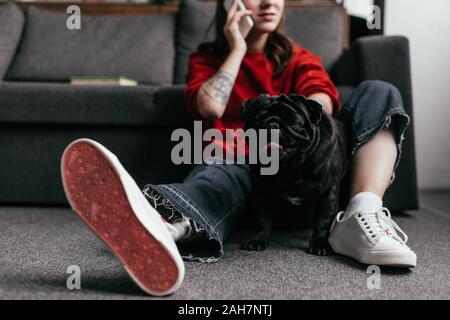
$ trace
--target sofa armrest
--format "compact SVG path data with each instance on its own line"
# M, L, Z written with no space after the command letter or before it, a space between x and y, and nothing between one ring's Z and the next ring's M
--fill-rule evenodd
M404 101L406 111L412 114L412 90L410 65L409 42L407 38L402 36L368 36L359 38L342 55L334 65L331 73L336 85L350 85L355 86L359 83L366 80L382 80L390 83L396 86L401 93Z

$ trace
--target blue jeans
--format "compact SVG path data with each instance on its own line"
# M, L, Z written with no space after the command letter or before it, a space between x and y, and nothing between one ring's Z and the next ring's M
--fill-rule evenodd
M205 262L215 262L223 256L223 244L231 232L233 227L246 209L247 201L252 189L248 165L235 164L202 164L196 166L185 179L182 183L178 183L159 185L147 185L144 190L148 196L149 191L155 192L179 214L188 218L194 222L198 232L204 235L195 241L177 242L180 253L185 260ZM395 130L398 151L391 182L395 179L395 171L401 158L401 149L405 131L409 125L410 119L404 110L401 96L399 92L393 85L380 81L365 81L358 86L339 112L335 117L343 122L349 134L349 164L354 153L381 130L392 126ZM341 204L348 201L348 189L342 188Z

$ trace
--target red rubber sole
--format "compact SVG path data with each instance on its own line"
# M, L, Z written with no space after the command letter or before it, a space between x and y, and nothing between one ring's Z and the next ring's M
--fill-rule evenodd
M109 247L120 260L137 283L146 291L151 294L163 295L171 289L176 284L179 274L178 268L174 260L161 243L155 239L140 222L136 216L129 202L120 178L113 167L105 156L91 144L84 142L76 142L67 149L63 158L63 172L66 195L73 208L82 219Z

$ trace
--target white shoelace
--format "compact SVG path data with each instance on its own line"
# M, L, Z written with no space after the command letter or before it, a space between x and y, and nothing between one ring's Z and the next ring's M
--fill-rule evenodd
M403 244L407 244L408 238L405 232L392 220L390 211L384 207L376 212L372 213L361 213L359 212L355 214L361 221L366 229L368 229L372 237L381 236L381 235L388 236L398 241ZM401 238L397 233L398 231L402 236Z

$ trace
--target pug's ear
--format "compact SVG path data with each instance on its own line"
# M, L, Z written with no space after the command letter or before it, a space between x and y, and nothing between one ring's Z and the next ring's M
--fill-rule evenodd
M311 99L306 99L305 104L308 109L309 115L310 113L311 121L316 125L318 125L321 121L323 112L323 108L322 104L321 104L315 100Z
M262 106L266 105L268 100L271 97L267 94L262 94L258 96L258 97L246 100L242 102L241 103L242 108L243 107L240 114L241 118L241 120L245 122L246 121L251 118L252 118L253 114L259 110Z
M322 119L323 107L320 103L315 100L306 98L304 95L294 94L292 94L288 96L296 102L301 105L305 105L307 109L310 116L310 121L311 121L316 125L318 125Z
M305 96L297 94L290 94L288 97L292 100L296 102L296 103L301 105L306 104L307 99L306 98Z

